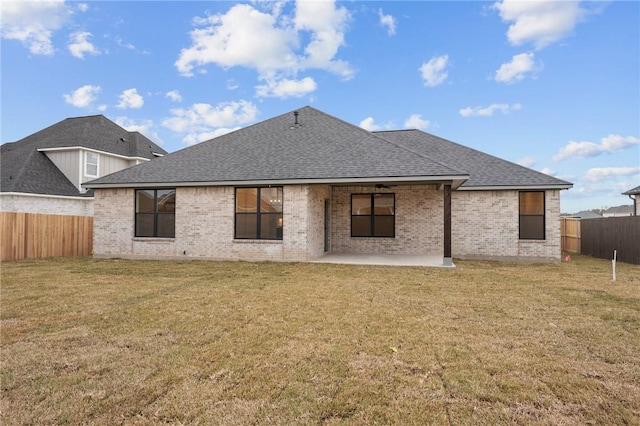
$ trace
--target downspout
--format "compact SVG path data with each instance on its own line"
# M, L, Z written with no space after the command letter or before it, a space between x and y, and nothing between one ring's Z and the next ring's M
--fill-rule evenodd
M633 200L633 210L632 214L633 216L637 216L637 195L635 196L628 194L628 197Z

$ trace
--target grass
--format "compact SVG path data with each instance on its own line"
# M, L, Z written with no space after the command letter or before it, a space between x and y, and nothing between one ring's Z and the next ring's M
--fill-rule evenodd
M76 259L59 259L2 264L0 421L3 425L24 424L435 424L640 424L640 267L618 262L616 283L611 280L611 262L574 255L572 262L548 265L458 261L456 270L314 264L222 262L170 262Z

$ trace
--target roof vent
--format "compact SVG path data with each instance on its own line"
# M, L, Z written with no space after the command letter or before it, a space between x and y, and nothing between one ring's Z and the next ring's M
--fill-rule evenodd
M294 111L295 123L293 123L297 126L299 126L299 122L298 119L299 113L298 111Z

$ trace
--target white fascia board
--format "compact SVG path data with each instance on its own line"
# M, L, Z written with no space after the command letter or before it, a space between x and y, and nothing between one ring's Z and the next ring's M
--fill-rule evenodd
M116 154L111 152L93 149L80 146L74 146L70 147L62 147L44 148L40 148L36 151L43 152L66 151L70 151L79 150L93 152L113 157L129 160L135 160L150 161L150 159L143 157L133 157Z
M104 184L88 182L82 185L87 188L99 189L102 188L118 188L183 187L220 186L255 186L309 184L328 184L332 185L367 184L417 184L451 182L453 188L457 187L468 179L468 175L458 175L454 176L423 176L401 177L379 177L357 178L337 178L315 179L301 179L267 180L233 181L189 182L167 182L131 183L120 183Z
M573 184L557 184L555 185L531 185L509 186L475 186L467 187L463 186L457 189L463 191L481 191L504 190L534 190L565 189L569 189L573 187Z
M60 195L40 194L32 193L10 192L0 192L0 196L21 196L43 198L65 199L72 200L76 200L93 201L94 197L67 196Z

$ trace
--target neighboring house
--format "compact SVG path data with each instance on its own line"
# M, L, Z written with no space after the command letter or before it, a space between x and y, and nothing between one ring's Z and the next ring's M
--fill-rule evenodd
M585 210L587 211L580 211L574 214L568 214L562 216L564 217L571 218L586 219L601 218L603 217L599 214L589 210Z
M611 207L605 210L602 215L604 217L620 217L633 216L634 210L634 205L621 205L619 206Z
M138 132L127 131L102 115L84 117L69 118L13 143L5 143L0 147L1 167L0 196L0 211L83 216L91 216L93 212L93 192L83 188L82 184L88 181L150 160L168 153Z
M560 190L570 188L573 184L417 130L370 132L307 106L295 112L284 114L154 160L85 184L95 192L94 249L95 257L232 259L239 260L311 261L329 253L395 254L442 255L444 265L451 265L452 258L560 261Z
M640 216L640 205L638 202L638 195L640 195L640 186L636 187L621 194L623 195L627 195L629 198L633 200L633 208L634 216Z

